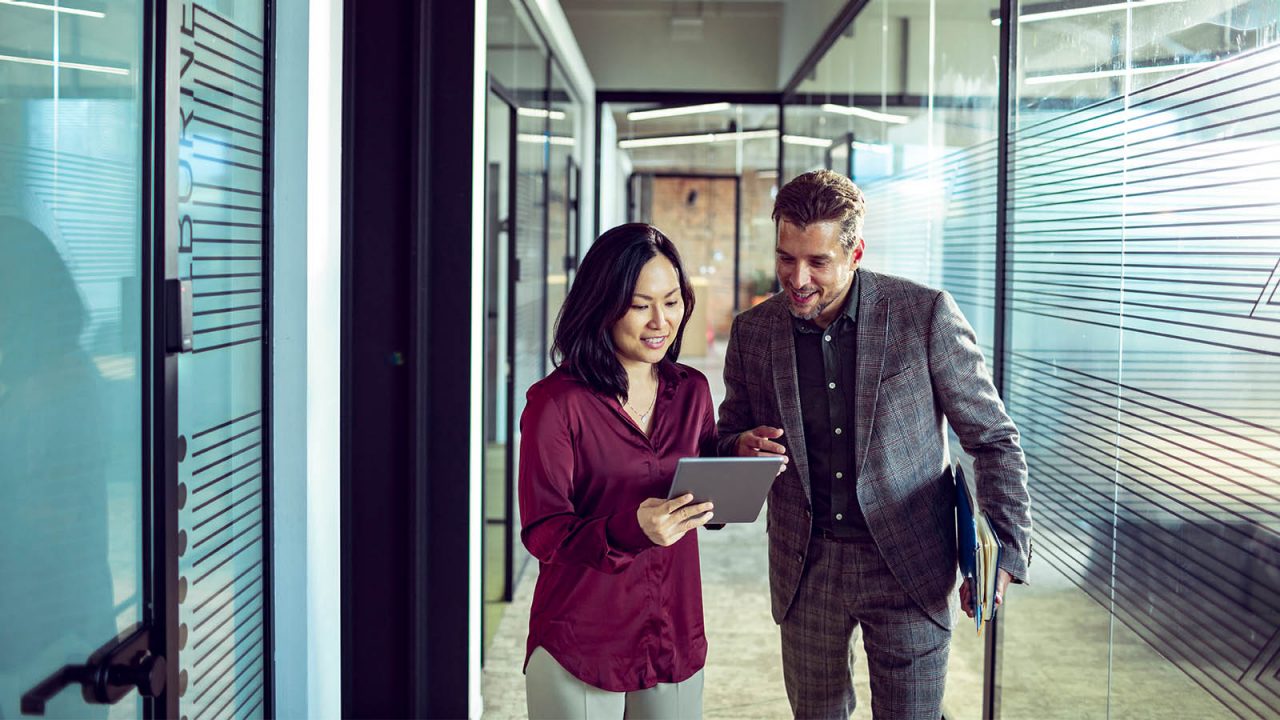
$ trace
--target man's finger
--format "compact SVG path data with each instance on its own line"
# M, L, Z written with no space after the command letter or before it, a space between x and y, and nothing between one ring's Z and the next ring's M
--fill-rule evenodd
M768 453L781 455L786 453L786 448L779 444L763 438L757 437L754 446L760 453Z
M751 431L752 435L764 438L779 438L783 433L783 429L762 425Z

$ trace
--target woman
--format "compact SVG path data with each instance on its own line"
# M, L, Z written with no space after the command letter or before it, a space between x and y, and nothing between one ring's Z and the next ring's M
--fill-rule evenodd
M676 363L685 326L693 310L694 296L673 243L654 227L630 223L604 233L585 256L556 325L552 358L558 369L530 388L521 421L519 492L523 543L541 563L532 606L526 665L529 718L700 718L705 649L696 529L711 520L711 503L694 504L690 495L665 500L679 457L714 455L714 419L707 381L699 371Z

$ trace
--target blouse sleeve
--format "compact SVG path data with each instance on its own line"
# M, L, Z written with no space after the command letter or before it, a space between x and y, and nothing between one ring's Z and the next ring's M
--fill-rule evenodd
M700 378L698 404L701 408L702 419L700 423L699 438L699 456L704 457L715 457L719 456L718 445L718 437L712 401L708 384L705 378Z
M574 444L567 419L551 394L535 386L529 390L527 405L522 415L518 489L522 526L521 539L530 553L543 563L582 566L612 574L624 571L640 552L654 546L641 529L634 509L600 516L582 517L574 506L572 498L575 463Z

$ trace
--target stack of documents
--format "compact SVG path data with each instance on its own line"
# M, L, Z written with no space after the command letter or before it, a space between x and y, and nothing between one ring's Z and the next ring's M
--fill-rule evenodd
M958 561L962 576L971 581L977 633L981 636L984 624L994 618L998 571L1003 546L994 531L988 517L979 507L974 489L958 464L953 468L956 492L956 517Z

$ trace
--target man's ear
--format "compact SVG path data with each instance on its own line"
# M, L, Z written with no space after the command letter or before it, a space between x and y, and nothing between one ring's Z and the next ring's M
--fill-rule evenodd
M863 237L858 237L852 252L853 263L859 263L862 261L865 249L865 241Z

